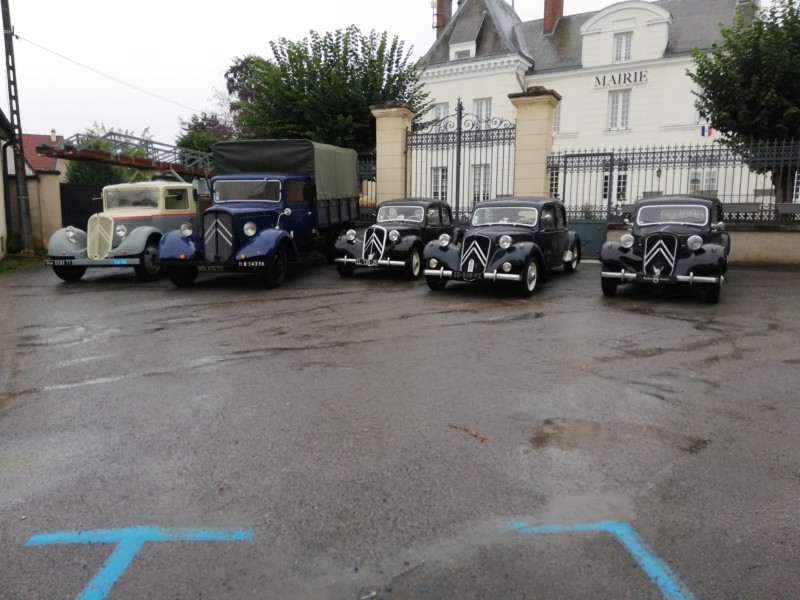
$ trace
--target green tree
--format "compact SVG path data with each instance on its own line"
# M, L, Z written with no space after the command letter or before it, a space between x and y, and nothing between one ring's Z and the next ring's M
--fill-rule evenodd
M244 79L243 93L238 96L236 123L246 137L302 138L356 149L360 153L373 152L375 147L375 125L369 106L395 100L405 102L418 115L424 114L431 106L427 92L422 89L417 71L401 41L396 36L390 41L386 32L363 35L356 26L323 34L312 31L309 37L297 43L283 38L270 44L273 55L271 62L252 56L246 66L248 77Z
M180 124L183 134L176 140L176 145L181 148L209 152L214 143L232 139L235 133L232 124L223 117L216 113L205 113L194 115L187 121L181 120Z
M766 160L767 153L751 146L786 141L800 141L800 59L800 11L796 0L776 0L769 9L762 10L751 4L749 8L737 10L737 18L732 26L722 28L723 42L707 50L694 50L695 68L687 74L698 87L696 106L701 116L708 119L721 135L723 143L734 148L750 148L746 157L753 169L762 172L771 172L777 198L784 202L789 201L796 168Z

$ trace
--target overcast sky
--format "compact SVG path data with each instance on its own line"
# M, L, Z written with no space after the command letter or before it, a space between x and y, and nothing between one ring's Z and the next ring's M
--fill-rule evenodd
M140 136L147 127L154 140L172 145L180 133L179 120L198 112L215 110L214 89L224 90L224 74L234 58L254 54L270 57L269 41L283 37L297 42L311 31L325 32L356 25L362 32L385 31L405 42L415 60L423 55L435 40L431 0L228 0L219 3L206 0L140 0L129 4L107 0L8 0L15 35L14 46L21 123L25 133L49 133L52 128L65 137L83 132L95 122ZM523 22L542 18L544 0L514 0L515 9ZM614 2L606 0L564 0L565 15L598 10ZM7 87L3 89L1 107L9 116Z

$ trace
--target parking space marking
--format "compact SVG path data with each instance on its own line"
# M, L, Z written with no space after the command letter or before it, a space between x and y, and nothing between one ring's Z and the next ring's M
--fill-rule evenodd
M223 541L246 541L252 539L252 532L247 530L213 530L205 529L183 530L171 530L154 527L133 527L121 529L77 531L67 532L37 533L27 540L25 546L38 546L58 544L116 544L114 550L86 587L75 600L103 600L119 577L125 570L145 543L154 542L200 542Z
M533 526L524 522L514 522L510 524L514 530L527 534L546 534L576 532L603 532L611 534L625 549L668 600L696 600L694 596L669 567L640 539L631 526L626 523L613 521L599 521L601 522L567 525L549 525Z

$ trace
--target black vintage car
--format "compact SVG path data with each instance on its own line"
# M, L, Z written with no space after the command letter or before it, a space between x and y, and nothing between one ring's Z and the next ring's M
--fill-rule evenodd
M334 262L341 277L351 277L357 267L378 268L402 268L408 280L418 279L421 274L423 246L428 242L437 239L444 234L452 237L454 228L450 206L442 201L430 199L415 199L407 198L382 202L377 210L376 222L365 230L363 238L359 238L355 230L350 229L335 242Z
M630 283L657 285L676 285L695 286L704 290L708 301L713 304L719 301L721 285L724 280L730 248L730 238L722 222L722 205L718 199L692 195L667 195L640 200L635 206L632 220L625 220L631 226L618 242L606 242L600 250L602 291L605 296L614 296L619 284Z
M424 273L427 284L433 290L442 290L449 281L477 282L481 281L504 282L514 285L524 298L533 294L539 281L545 279L552 270L561 267L568 273L574 273L581 258L581 247L578 235L569 229L563 204L553 199L533 197L512 198L479 202L472 210L470 226L460 240L454 240L448 235L443 235L436 241L427 244L424 253L425 268Z

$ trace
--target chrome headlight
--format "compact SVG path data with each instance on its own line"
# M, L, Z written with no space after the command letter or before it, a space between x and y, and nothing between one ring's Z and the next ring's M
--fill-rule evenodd
M502 249L506 249L510 247L512 242L512 241L511 237L507 235L503 235L499 240L499 245Z
M396 230L390 230L388 238L389 236L390 241L395 242L399 239L400 235L398 231Z
M193 232L193 228L192 223L188 222L183 222L180 227L180 232L182 236L187 238L191 236Z
M252 222L247 222L243 227L243 231L246 236L251 237L256 233L257 229L256 224Z
M357 235L355 230L353 229L349 229L346 233L346 239L351 242L355 240Z
M700 236L692 235L687 239L687 245L690 250L695 251L699 249L703 244L703 240Z
M501 267L503 271L507 273L511 271L512 267L511 263L509 262L504 262Z
M77 244L77 240L75 235L75 231L73 227L69 225L66 229L65 234L68 241L74 244Z
M449 234L445 233L442 233L438 238L440 246L443 248L447 247L450 243L451 239Z
M433 258L431 258L429 262L429 266L431 269L435 269L438 265L438 263L437 259Z
M123 225L118 225L115 229L115 234L119 237L124 239L127 233L127 228Z
M634 244L634 239L633 235L629 234L623 234L620 238L620 245L624 248L631 248Z

